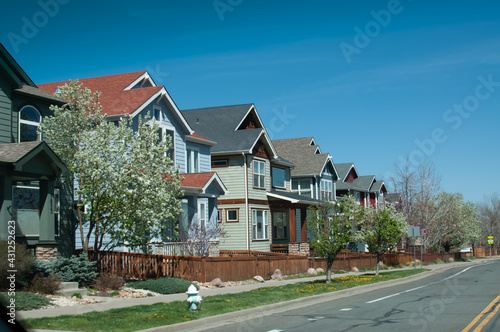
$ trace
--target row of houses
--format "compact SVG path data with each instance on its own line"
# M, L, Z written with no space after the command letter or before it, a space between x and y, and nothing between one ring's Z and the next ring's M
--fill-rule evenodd
M117 121L124 115L136 120L149 114L160 127L159 137L171 137L173 143L170 154L183 179L182 215L179 219L181 229L187 229L191 223L210 225L222 224L228 236L220 239L219 249L303 252L308 251L306 218L308 206L324 200L333 201L344 195L352 195L364 206L383 201L387 190L384 182L371 175L362 177L352 163L334 163L330 154L323 152L313 137L271 140L254 104L248 104L180 110L164 86L158 86L147 71L90 78L77 78L85 87L102 93L100 102L110 121ZM49 105L54 104L61 105L65 102L53 96L55 92L69 81L35 85L4 47L0 45L0 179L3 189L0 195L1 239L7 239L10 231L8 221L15 220L16 239L27 243L40 257L71 254L72 250L82 245L74 235L75 215L66 207L72 204L72 188L65 188L60 179L71 176L65 166L38 134L37 129L44 116L50 115ZM157 243L153 250L159 253L169 244ZM131 248L120 247L115 250L126 250Z

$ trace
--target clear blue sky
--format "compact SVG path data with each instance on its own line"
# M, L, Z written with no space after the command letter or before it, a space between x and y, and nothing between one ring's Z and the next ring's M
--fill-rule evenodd
M442 190L463 193L467 200L481 202L483 195L499 191L500 139L500 4L496 1L432 1L428 0L374 1L266 1L256 0L112 1L42 0L11 2L0 15L0 40L37 84L72 79L143 70L149 70L157 84L164 84L180 109L247 103L254 103L273 139L314 136L323 152L330 152L335 163L354 162L360 174L387 178L394 170L394 163L409 155L416 161L425 154L442 177Z

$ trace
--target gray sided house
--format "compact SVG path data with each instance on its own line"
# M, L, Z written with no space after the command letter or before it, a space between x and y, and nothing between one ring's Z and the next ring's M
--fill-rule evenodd
M304 252L308 252L305 214L307 206L318 201L291 192L291 170L295 164L279 156L270 140L254 104L238 105L185 110L182 113L196 133L218 143L211 149L212 163L212 170L218 174L228 189L228 193L218 201L219 209L219 222L222 222L229 237L221 240L221 249L235 250L286 251L293 247L292 253L299 251L303 243Z
M211 171L211 158L210 151L217 143L197 134L184 118L164 86L157 86L147 71L129 73L82 79L78 81L91 90L101 92L100 102L104 113L106 113L109 121L117 121L124 116L132 118L133 126L137 125L138 119L147 117L159 124L159 137L164 139L169 135L173 143L170 154L183 179L182 185L185 195L182 199L183 215L179 217L181 232L187 232L187 228L194 222L199 223L201 227L216 225L218 213L217 206L217 197L226 194L226 188L216 173ZM164 239L151 239L151 252L162 254L170 254L175 249L175 245ZM63 86L70 81L41 84L39 87L50 93L54 93L58 87ZM109 248L115 250L140 250L136 248L124 247ZM81 247L81 240L77 238L76 243L77 248Z
M294 163L297 166L291 171L292 183L292 192L305 197L323 201L334 201L336 197L336 183L339 177L335 166L329 153L322 153L319 147L316 143L313 137L304 137L302 138L279 139L271 141L279 155Z
M73 196L70 175L66 167L37 132L42 118L52 114L49 107L52 103L61 105L63 101L38 88L2 45L0 43L0 181L1 185L0 200L0 240L15 240L28 246L38 258L45 259L61 256L69 257L73 253L74 245L74 217L71 209Z

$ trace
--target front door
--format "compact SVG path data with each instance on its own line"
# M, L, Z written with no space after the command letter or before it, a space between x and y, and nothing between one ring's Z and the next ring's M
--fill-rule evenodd
M284 243L289 243L289 220L288 211L284 210L279 210L277 211L272 211L272 227L273 244Z

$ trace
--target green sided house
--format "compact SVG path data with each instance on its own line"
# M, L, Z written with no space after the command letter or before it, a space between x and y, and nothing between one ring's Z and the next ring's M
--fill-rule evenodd
M293 193L291 189L291 170L294 164L278 155L253 104L238 105L185 110L181 112L195 132L217 143L211 150L211 169L217 173L228 190L227 194L218 200L218 221L224 224L228 237L221 239L220 249L233 250L245 250L274 251L309 254L309 247L307 243L306 212L308 206L318 202L316 199Z
M72 203L72 186L65 185L64 178L70 176L68 169L36 132L43 117L52 114L49 108L50 104L62 104L63 101L38 88L2 45L0 44L0 203L0 240L15 240L28 246L38 258L45 259L54 258L59 255L69 257L74 251L74 217L70 208Z

